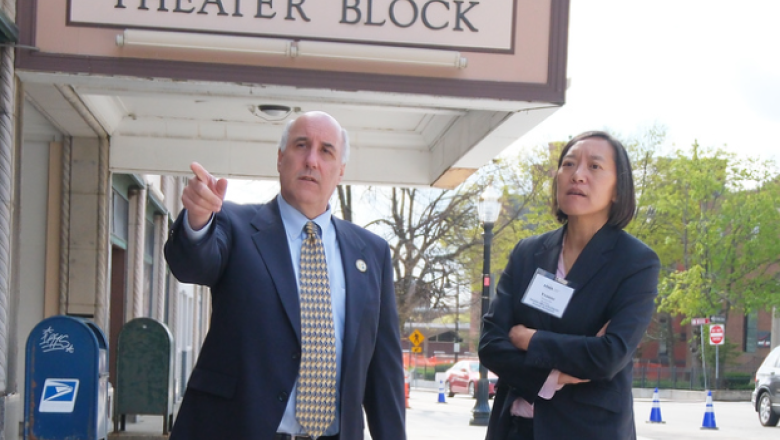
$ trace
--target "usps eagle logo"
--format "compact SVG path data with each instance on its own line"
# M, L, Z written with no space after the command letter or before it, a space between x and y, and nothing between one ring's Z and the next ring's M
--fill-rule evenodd
M79 379L46 379L44 385L39 407L39 412L46 413L72 413L75 405L79 386Z

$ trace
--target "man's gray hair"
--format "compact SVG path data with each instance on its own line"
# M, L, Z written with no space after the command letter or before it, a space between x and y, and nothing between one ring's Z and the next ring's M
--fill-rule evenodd
M348 161L350 153L350 148L349 137L348 133L345 129L340 127L341 129L341 134L343 142L342 149L342 164L346 164ZM281 137L278 146L279 151L284 152L287 145L289 139L289 135L291 127L297 118L288 121L285 126Z

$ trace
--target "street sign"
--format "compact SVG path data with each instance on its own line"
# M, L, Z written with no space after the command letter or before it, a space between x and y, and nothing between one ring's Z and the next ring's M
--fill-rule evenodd
M710 324L710 345L722 345L725 340L725 326L721 324Z
M409 336L409 340L415 345L413 346L418 346L423 342L425 338L423 334L418 330L414 330Z
M716 323L719 324L725 324L726 320L726 317L724 316L710 316L709 321L714 324Z
M411 347L411 352L414 353L422 353L422 347L418 346L413 346L415 347Z
M710 322L709 318L692 318L691 321L691 325L696 326L697 326L709 323Z

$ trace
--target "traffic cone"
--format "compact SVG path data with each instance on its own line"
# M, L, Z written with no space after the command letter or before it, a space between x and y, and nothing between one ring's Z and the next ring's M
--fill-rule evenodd
M435 378L437 383L438 389L438 403L447 403L444 395L446 386L445 374L440 372L435 374Z
M666 423L662 419L660 405L658 388L656 387L653 394L653 399L651 412L649 421L646 423Z
M706 408L703 420L701 429L718 429L716 425L714 412L713 408L712 397L712 393L708 390L706 402Z

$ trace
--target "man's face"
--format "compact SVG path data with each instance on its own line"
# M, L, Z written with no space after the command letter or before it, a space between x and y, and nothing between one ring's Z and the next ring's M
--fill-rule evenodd
M336 120L323 112L311 112L298 117L290 128L288 140L284 151L279 150L277 168L280 175L281 193L285 200L311 220L326 211L330 198L343 176L346 165L342 163L343 143L341 129Z

